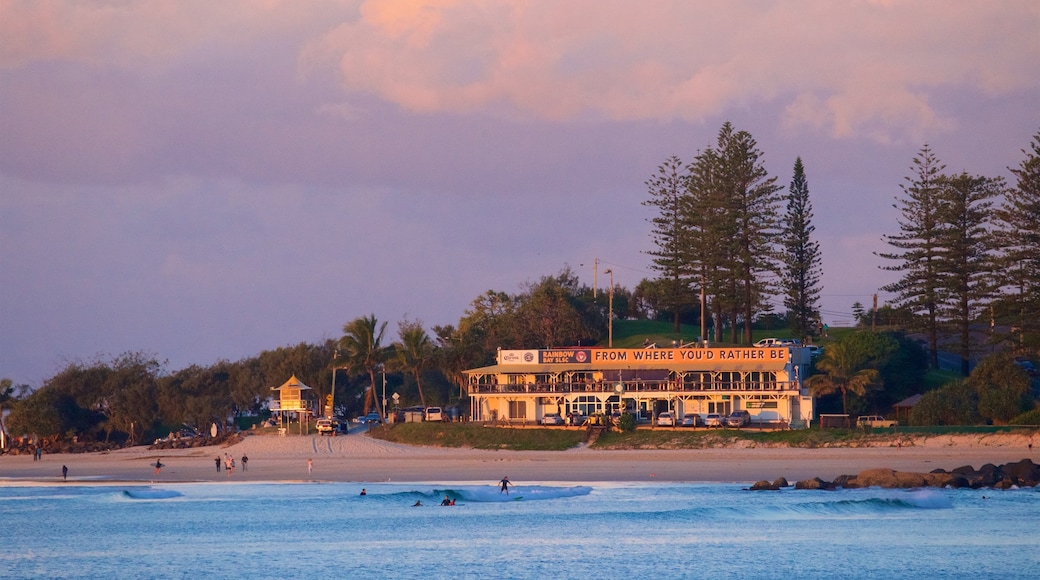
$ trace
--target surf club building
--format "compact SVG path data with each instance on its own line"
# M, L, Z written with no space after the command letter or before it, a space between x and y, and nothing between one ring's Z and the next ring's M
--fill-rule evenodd
M588 416L625 410L641 420L654 420L661 412L669 411L677 418L689 413L704 415L715 413L724 415L743 410L750 412L752 424L797 427L807 427L814 413L814 399L802 383L810 364L810 353L803 347L679 348L651 348L639 349L567 348L532 350L498 350L495 365L465 371L471 420L482 421L536 424L547 414Z

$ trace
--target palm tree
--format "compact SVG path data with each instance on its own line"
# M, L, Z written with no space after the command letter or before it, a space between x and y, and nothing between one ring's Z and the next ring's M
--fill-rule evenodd
M394 344L395 366L403 372L411 373L415 380L422 406L426 409L426 403L421 381L421 375L431 364L433 360L433 343L429 336L423 328L421 321L411 322L406 321L399 324L399 333L400 341Z
M343 326L344 335L337 344L340 358L335 364L348 368L349 372L366 373L370 376L370 385L366 393L364 408L365 414L374 406L379 412L381 417L385 417L380 400L375 391L375 375L377 370L384 362L387 356L387 351L381 344L386 326L386 322L379 323L374 314L366 317L360 317Z
M823 374L814 375L806 379L805 384L814 396L828 395L840 391L842 395L843 413L847 414L847 395L850 391L858 395L863 396L873 386L878 377L878 370L865 368L867 357L849 341L840 340L828 346L815 365Z
M6 447L6 440L5 427L3 423L3 405L9 401L14 400L14 387L13 382L10 378L0 379L0 449Z

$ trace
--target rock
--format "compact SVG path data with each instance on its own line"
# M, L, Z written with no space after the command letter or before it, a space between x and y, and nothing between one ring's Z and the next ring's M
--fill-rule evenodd
M900 472L890 469L881 468L862 471L857 475L856 480L859 485L866 487L870 487L875 486L885 488L905 488L924 487L928 485L928 481L924 474L912 472Z
M928 473L901 472L886 468L865 470L856 475L840 475L831 483L817 477L796 482L794 488L801 490L832 490L839 487L849 489L874 486L885 488L949 487L954 488L972 487L976 489L986 487L1001 489L1008 489L1012 487L1035 487L1040 485L1040 466L1029 459L1024 459L1018 462L1003 465L985 464L978 471L969 466L961 466L949 472L942 469L935 469ZM764 480L758 482L750 489L767 490L776 490L789 485L786 479L781 477L771 483Z
M856 476L852 475L839 475L833 482L834 487L841 487L847 489L853 489L861 487L856 480Z
M1023 487L1034 487L1040 484L1040 467L1034 463L1029 459L1024 459L1016 463L1005 464L1001 468L1005 478L1011 481L1016 485Z
M833 484L825 481L817 477L810 479L796 482L795 489L804 490L828 490L833 489Z
M760 491L764 490L777 491L781 488L773 483L772 483L765 480L761 480L752 485L750 489L752 491Z

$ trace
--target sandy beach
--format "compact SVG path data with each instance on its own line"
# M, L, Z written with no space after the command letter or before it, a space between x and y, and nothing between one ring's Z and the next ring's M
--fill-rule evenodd
M871 447L841 448L735 447L687 450L604 450L581 448L564 451L489 451L469 449L407 446L374 439L361 433L334 437L306 436L248 436L234 445L190 449L155 451L142 447L99 453L45 455L41 461L33 461L32 455L0 456L0 485L62 483L61 466L69 467L69 483L157 483L230 481L443 482L496 482L504 476L523 482L751 482L785 477L792 482L818 476L826 480L872 468L925 472L967 465L1000 464L1029 458L1040 463L1040 458L1029 447L1030 435L957 435L904 440L898 447L890 443ZM216 468L215 459L227 453L236 459L236 470L231 474ZM165 465L158 475L153 474L157 458ZM248 456L248 470L242 470L242 456Z

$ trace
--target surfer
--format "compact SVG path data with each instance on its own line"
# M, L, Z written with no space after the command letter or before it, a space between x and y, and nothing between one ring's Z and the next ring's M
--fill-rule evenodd
M165 466L161 463L160 458L157 458L155 465L154 475L158 475L160 473L161 469L161 468Z
M422 507L422 505L421 500L417 500L417 502L411 507Z
M63 480L67 481L67 476L68 470L67 466L63 465L62 470Z
M365 488L363 488L360 493L360 496L366 496L367 494L367 492Z
M452 505L452 501L448 495L446 495L442 501L440 505L443 506L448 506Z
M509 494L508 487L513 484L509 480L508 475L500 481L500 493L504 493Z

